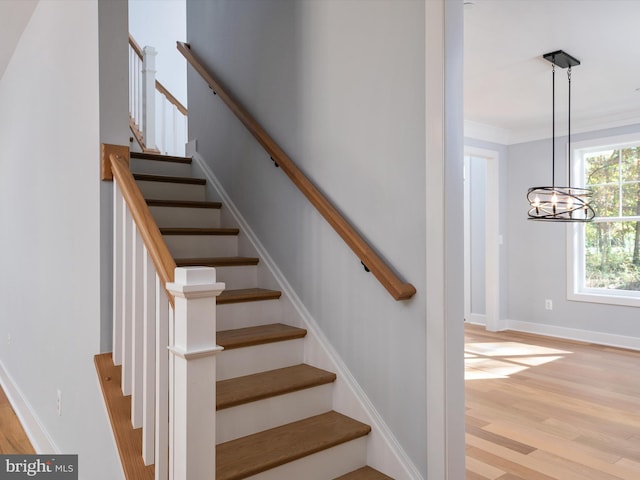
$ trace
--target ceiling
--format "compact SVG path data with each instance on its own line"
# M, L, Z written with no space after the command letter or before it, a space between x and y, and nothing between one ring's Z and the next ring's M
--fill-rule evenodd
M0 0L0 77L1 79L11 58L21 35L29 20L34 10L38 0Z
M542 58L543 54L557 50L564 50L582 62L572 70L572 133L640 122L640 31L637 26L640 15L640 0L465 0L464 22L464 87L465 135L506 144L551 137L551 79L551 64ZM565 69L556 69L556 134L567 133L567 75Z

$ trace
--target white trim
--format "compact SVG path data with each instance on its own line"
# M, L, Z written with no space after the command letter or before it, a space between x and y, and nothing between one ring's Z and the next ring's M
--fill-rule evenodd
M216 355L224 350L224 347L219 346L215 345L217 346L202 349L192 350L188 351L180 347L174 346L168 346L167 348L173 355L177 356L186 360L191 360L206 357L212 356Z
M511 145L547 139L551 138L551 126L549 125L527 128L506 129L465 119L464 126L464 133L466 137L504 145ZM572 135L640 124L640 116L635 112L626 112L619 114L614 114L607 116L601 116L596 119L573 120L572 125ZM567 128L561 125L556 132L556 137L567 136Z
M493 143L504 145L510 144L510 132L509 130L494 126L471 121L465 120L464 123L464 137L481 140Z
M344 384L366 414L372 428L371 436L378 436L386 444L393 456L393 464L385 465L390 473L401 471L404 475L397 479L423 480L417 468L410 459L389 428L366 395L320 328L316 321L288 282L286 278L248 223L244 218L211 169L195 149L197 144L196 140L191 140L187 147L188 154L192 155L193 161L219 196L227 211L229 211L243 233L256 250L262 264L266 266L278 284L283 293L290 301L302 320L308 332L307 336L313 338L334 366L336 375ZM334 395L334 409L339 410L348 410L352 408L347 399L339 395ZM370 446L373 439L369 439Z
M635 337L578 329L538 323L514 320L507 320L509 330L548 336L602 345L635 350L640 351L640 337Z
M486 326L486 314L469 313L467 318L466 316L466 321L467 323L477 325Z
M472 288L471 273L471 217L470 213L471 201L471 171L470 158L465 147L463 174L464 186L464 212L463 216L464 226L464 317L466 321L471 321L471 292Z
M566 246L567 272L567 299L573 301L625 306L634 307L640 307L640 296L623 290L614 290L587 288L582 286L582 280L585 276L584 251L584 224L567 224L567 242ZM574 168L574 174L577 186L583 186L584 174L584 155L608 147L619 149L632 145L638 145L640 141L640 133L595 138L573 144ZM607 217L603 222L636 221L637 217ZM579 259L577 254L581 254ZM598 221L597 217L594 221Z
M467 168L466 157L483 158L486 162L485 207L486 222L485 233L485 293L486 317L485 324L489 331L499 331L505 328L504 321L500 317L500 252L501 240L499 216L500 194L499 183L500 161L499 152L487 149L464 146L465 166ZM465 223L465 251L468 255L470 250L469 226ZM470 275L470 268L465 258L465 287L469 287L469 298L471 281L466 275ZM465 291L465 319L467 314L472 315L470 302ZM469 205L465 203L465 222L470 221L469 214ZM465 199L469 201L467 189L471 187L469 182L465 180ZM467 302L469 302L467 311Z
M57 446L39 419L35 411L4 366L0 360L0 383L28 438L37 454L45 454L49 453L60 454L61 450Z

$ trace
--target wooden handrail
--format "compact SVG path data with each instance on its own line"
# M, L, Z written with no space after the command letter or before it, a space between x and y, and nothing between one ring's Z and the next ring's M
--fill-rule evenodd
M166 288L167 283L173 283L176 264L144 199L129 169L128 159L117 153L108 153L108 160L112 174L115 178L146 248L154 264L158 276L162 284ZM174 306L174 296L167 290L168 301Z
M188 116L188 111L186 107L177 99L156 79L156 89L167 98L167 100L177 108L184 116Z
M334 229L368 269L397 301L412 298L416 291L414 285L402 281L357 232L337 210L333 205L304 174L257 122L238 101L233 98L209 72L191 50L191 46L183 42L177 42L177 47L194 69L199 73L209 86L237 117L267 152L276 163Z
M142 49L135 40L132 36L133 35L129 34L129 44L133 49L137 55L142 61L143 58L143 51Z

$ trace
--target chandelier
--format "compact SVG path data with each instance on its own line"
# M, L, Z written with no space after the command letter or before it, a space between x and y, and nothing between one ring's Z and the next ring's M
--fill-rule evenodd
M593 195L592 189L580 188L571 186L571 89L571 74L573 66L580 65L580 61L563 51L560 50L543 55L543 58L552 63L552 185L528 188L527 198L530 205L527 219L534 220L565 222L589 222L595 217L595 213L589 202ZM567 68L568 86L568 186L556 186L555 181L555 66L562 68Z

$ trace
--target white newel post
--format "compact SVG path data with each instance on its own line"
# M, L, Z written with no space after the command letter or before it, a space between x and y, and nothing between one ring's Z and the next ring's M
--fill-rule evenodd
M202 267L176 268L174 283L167 284L167 289L175 296L174 321L174 343L168 348L174 357L173 425L173 479L210 480L215 478L215 416L216 394L216 354L223 349L216 344L216 297L225 289L225 283L216 283L216 273L214 268Z
M143 50L143 65L142 70L143 98L142 119L144 141L147 148L156 149L155 116L155 106L156 74L155 59L157 52L153 47L145 46Z

